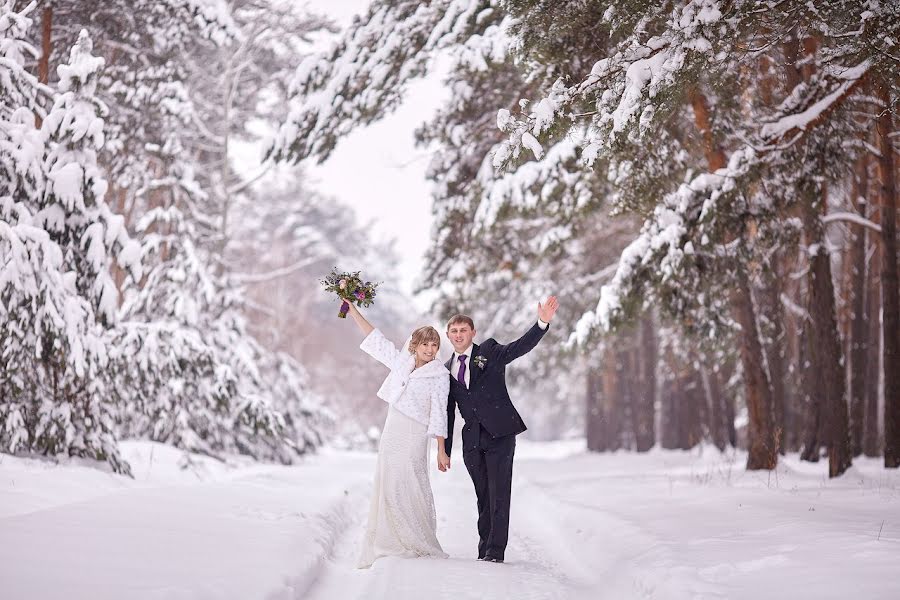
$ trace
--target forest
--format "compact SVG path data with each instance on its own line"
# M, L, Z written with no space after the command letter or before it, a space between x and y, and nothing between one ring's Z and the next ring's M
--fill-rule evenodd
M430 316L439 323L457 311L472 315L481 335L512 339L534 316L517 310L550 291L564 300L538 359L510 375L535 438L585 437L591 451L691 448L703 444L747 449L747 470L774 469L785 452L827 463L829 477L841 476L858 456L882 457L885 468L900 468L900 286L898 282L896 116L900 94L900 3L866 1L719 1L377 0L324 52L313 41L338 32L328 16L274 0L1 0L0 17L0 448L3 452L79 456L107 461L117 472L130 473L116 443L126 439L153 440L212 457L234 453L287 464L331 441L355 447L372 443L365 431L384 414L361 406L379 375L319 322L336 311L316 282L341 259L389 283L373 312L400 340L418 319L410 299L389 285L397 277L393 249L374 240L346 209L305 180L304 161L326 161L342 138L397 109L412 81L432 74L436 60L449 60L448 101L415 134L427 153L434 231L417 288L436 295ZM358 372L332 398L324 378L340 368ZM264 156L260 172L247 172L236 157L249 145Z

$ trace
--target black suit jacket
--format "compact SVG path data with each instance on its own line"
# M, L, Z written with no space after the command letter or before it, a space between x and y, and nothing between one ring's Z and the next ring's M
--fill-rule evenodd
M463 447L471 445L466 442L473 427L479 424L494 438L522 433L527 429L521 417L511 402L505 380L505 371L508 364L533 349L549 329L542 329L536 324L520 338L506 345L500 344L492 338L479 345L475 344L466 368L470 369L470 385L468 389L456 379L459 364L451 365L453 357L444 365L452 372L448 402L448 436L444 443L448 456L451 452L456 406L466 423L463 430ZM477 365L479 356L484 357L483 368Z

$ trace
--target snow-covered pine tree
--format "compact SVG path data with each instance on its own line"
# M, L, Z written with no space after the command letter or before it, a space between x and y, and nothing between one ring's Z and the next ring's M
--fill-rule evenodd
M241 297L226 278L217 275L211 267L212 257L192 241L198 238L192 222L183 217L184 211L196 210L185 195L177 194L174 204L149 211L137 226L142 235L147 276L141 287L127 292L117 345L123 349L115 358L128 404L138 410L123 412L121 418L126 436L145 437L197 452L216 455L226 452L239 452L263 459L291 460L291 441L285 437L283 417L271 406L257 362L264 353L247 331L240 309Z
M74 42L81 24L90 23L97 53L106 59L106 67L98 85L98 97L111 109L107 121L107 144L100 158L121 212L136 218L155 202L159 191L170 185L177 185L180 161L191 162L183 150L187 145L184 141L198 136L198 110L192 101L188 79L188 56L194 48L207 46L222 47L235 42L239 34L225 0L111 0L103 3L81 2L77 0L53 0L51 18L52 40L50 62L55 65L61 58L61 49Z
M103 329L115 320L116 292L108 277L114 255L135 277L140 275L139 258L118 217L105 204L106 183L96 165L96 153L103 147L103 105L92 95L103 61L91 54L91 40L84 31L71 51L69 61L59 68L60 93L52 97L53 102L40 131L34 129L34 113L43 114L38 97L49 92L22 68L26 53L36 54L23 40L31 21L27 15L33 5L16 14L10 1L0 8L4 77L11 87L3 93L15 103L0 114L0 135L4 137L0 158L8 176L0 198L0 227L4 233L0 250L4 327L0 368L0 433L5 451L31 451L54 455L84 456L107 461L116 472L129 473L129 467L119 456L114 433L115 400L107 367L108 353Z
M76 273L79 293L90 299L101 322L107 325L115 320L118 294L110 273L112 257L136 279L140 278L139 245L128 237L123 218L113 213L104 201L107 190L107 183L96 159L105 142L103 129L107 108L96 96L97 81L104 62L102 58L92 55L92 42L86 31L82 31L71 52L69 63L58 66L59 94L43 122L42 131L47 139L48 152L43 164L49 181L36 217L41 225L62 248L67 267Z

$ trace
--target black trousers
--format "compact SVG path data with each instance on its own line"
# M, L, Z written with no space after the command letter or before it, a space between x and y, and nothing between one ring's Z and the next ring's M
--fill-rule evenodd
M492 438L477 422L468 432L468 442L464 439L463 459L474 485L477 498L479 543L478 548L478 558L489 557L503 559L508 540L512 473L516 439L515 435Z

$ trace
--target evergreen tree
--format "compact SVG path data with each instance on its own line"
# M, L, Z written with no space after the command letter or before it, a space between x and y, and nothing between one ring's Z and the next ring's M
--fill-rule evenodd
M115 408L108 370L108 353L103 326L110 326L115 319L116 292L108 277L114 255L136 277L140 276L139 258L118 217L105 204L106 183L96 164L96 153L103 147L103 104L94 97L95 84L104 62L91 54L91 40L84 31L71 51L69 61L59 68L59 94L51 95L52 103L40 131L35 129L32 110L42 115L39 99L52 93L23 70L23 58L34 51L22 40L30 24L28 9L16 14L8 1L0 13L0 24L4 25L2 48L7 81L12 84L8 97L22 104L9 112L6 104L0 117L0 134L3 138L0 162L8 175L0 200L0 230L4 231L0 251L4 331L0 338L3 348L0 369L0 435L5 451L32 451L55 455L85 456L107 461L116 472L129 473L129 467L119 456L115 436Z

